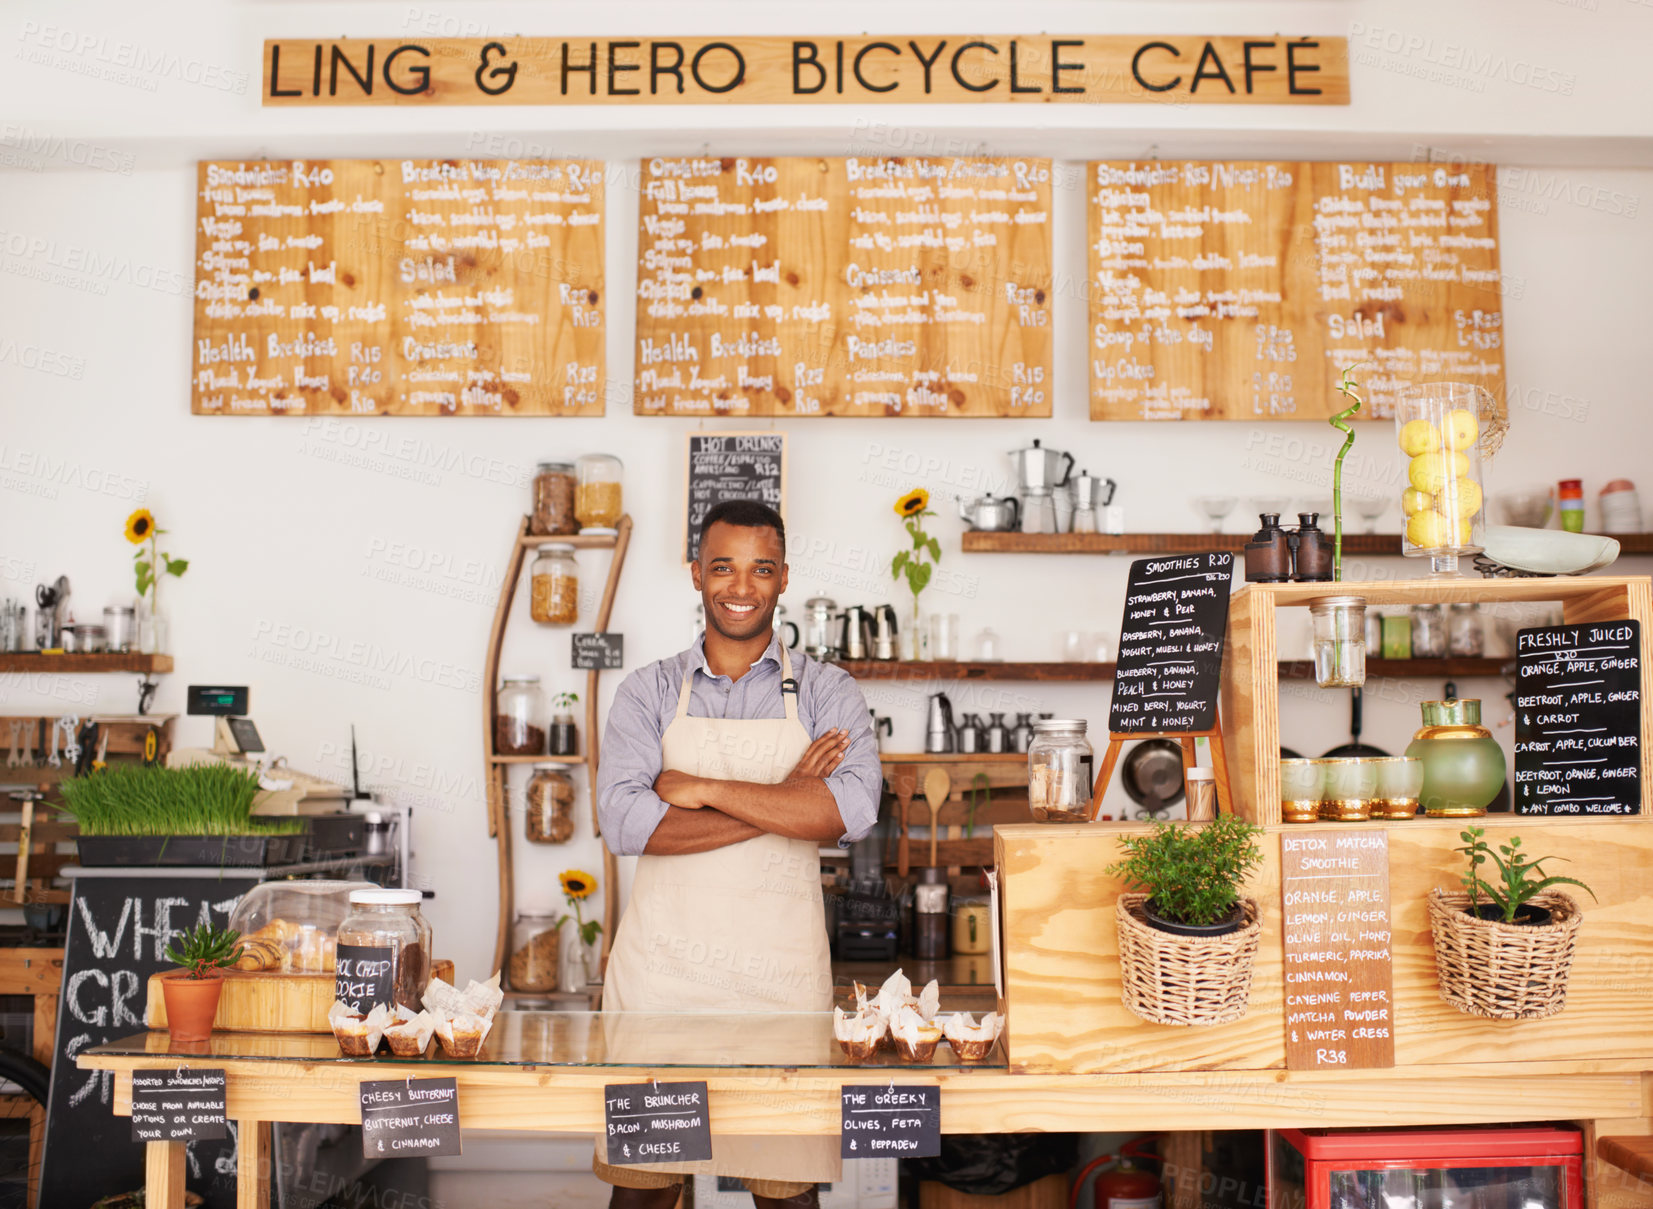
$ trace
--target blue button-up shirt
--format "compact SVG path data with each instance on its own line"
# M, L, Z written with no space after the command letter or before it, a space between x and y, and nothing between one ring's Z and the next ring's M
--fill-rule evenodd
M739 681L713 673L705 661L704 632L690 649L632 672L620 685L610 710L602 744L597 789L598 813L605 841L617 855L640 855L669 806L652 791L663 765L661 736L675 718L684 675L693 674L688 714L698 717L746 720L784 717L779 638L775 639ZM798 718L812 740L832 729L843 728L851 739L838 768L826 778L846 829L839 843L842 848L863 837L876 823L882 789L882 775L868 707L854 680L840 668L791 651L793 672L798 684Z

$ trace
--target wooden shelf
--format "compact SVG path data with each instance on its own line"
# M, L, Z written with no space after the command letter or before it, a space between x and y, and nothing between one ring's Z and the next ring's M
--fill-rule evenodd
M550 544L563 544L579 549L614 549L618 541L618 533L588 535L582 534L562 536L554 535L540 536L524 535L518 539L518 546L524 549L533 549Z
M568 766L584 765L587 761L585 756L517 755L488 755L490 763L500 765L527 764L556 764Z
M115 673L163 674L173 672L173 657L162 654L115 653L88 653L46 654L35 652L0 653L0 673L36 673L47 672L92 674Z
M897 754L881 753L879 758L882 764L900 765L909 764L952 764L969 763L992 764L1021 764L1026 762L1027 754L1023 752L1012 752L998 753L978 752L974 753L933 753Z
M1062 662L1040 663L1018 662L888 661L840 661L838 665L858 680L949 681L1087 682L1113 680L1116 664L1112 662ZM1420 678L1500 676L1513 659L1485 658L1367 660L1367 677ZM1291 680L1312 679L1314 674L1312 660L1280 661L1278 677Z
M967 552L995 553L1104 554L1126 555L1181 554L1229 551L1240 554L1251 535L1202 533L1190 534L1033 534L1014 532L965 532L962 536L962 551ZM1343 537L1343 554L1348 555L1401 555L1401 543L1399 534L1346 533Z
M862 660L858 661L839 661L837 665L857 679L878 680L977 680L1022 681L1088 681L1112 679L1115 663L1079 662L1031 662L897 661Z

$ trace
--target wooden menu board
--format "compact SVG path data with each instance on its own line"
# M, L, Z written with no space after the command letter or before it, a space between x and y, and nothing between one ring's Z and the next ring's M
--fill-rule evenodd
M636 411L640 415L1048 417L1051 413L1051 305L1050 162L1038 159L723 158L649 159L642 164L637 314Z
M1347 405L1336 389L1343 367L1365 360L1357 375L1366 404L1357 418L1387 419L1402 388L1416 381L1448 380L1476 383L1504 399L1501 302L1495 167L1407 163L1093 162L1088 171L1091 419L1326 419Z
M1387 833L1381 829L1360 827L1281 835L1287 1067L1291 1069L1361 1069L1394 1066L1394 1031L1391 929Z
M572 160L339 160L313 161L201 162L199 166L192 412L216 415L602 415L604 383L603 170L601 164Z

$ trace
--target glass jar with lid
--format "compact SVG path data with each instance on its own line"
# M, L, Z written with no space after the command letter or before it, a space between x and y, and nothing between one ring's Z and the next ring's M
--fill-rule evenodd
M1482 614L1478 604L1471 602L1455 602L1449 608L1448 625L1448 650L1451 657L1469 658L1482 657L1485 647L1485 634Z
M529 755L545 755L547 751L547 721L546 706L538 675L504 674L496 699L494 738L495 755L504 756Z
M565 544L554 543L541 546L531 568L530 586L531 592L530 611L533 621L543 624L570 625L578 620L579 573L573 547Z
M1087 724L1083 719L1041 719L1034 724L1034 737L1029 749L1029 805L1034 821L1050 823L1074 823L1089 821L1093 784L1092 767L1094 751L1086 736Z
M430 976L431 931L420 912L421 892L415 889L361 889L349 893L350 913L338 927L336 951L337 961L336 986L337 997L364 1014L378 1003L419 1011Z
M525 836L531 843L560 844L571 838L574 832L573 806L574 802L574 786L571 778L552 764L536 764L525 789Z
M1411 654L1413 658L1445 658L1448 650L1445 610L1440 603L1421 603L1412 605L1410 609L1411 625Z
M622 482L622 462L611 454L589 453L580 456L576 461L577 479L575 510L581 531L587 533L613 533L623 511Z
M1316 681L1318 687L1356 687L1364 685L1366 652L1365 599L1357 596L1328 596L1309 601L1313 630L1313 651Z
M579 532L575 511L576 478L574 465L566 462L548 461L538 463L532 485L532 509L529 532L534 536L571 535Z
M548 992L556 990L559 978L560 930L564 918L554 913L518 913L513 923L510 955L505 974L506 984L514 991Z

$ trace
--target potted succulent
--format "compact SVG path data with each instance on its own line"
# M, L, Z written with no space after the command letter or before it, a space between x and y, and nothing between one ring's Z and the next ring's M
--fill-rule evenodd
M205 1041L210 1037L223 984L222 969L233 966L242 954L239 932L219 929L208 922L182 933L166 950L166 958L182 968L161 975L161 981L169 1032L175 1041Z
M1125 857L1106 869L1130 887L1116 902L1124 1006L1152 1022L1180 1025L1211 1025L1239 1019L1246 1011L1254 957L1261 931L1257 901L1240 893L1247 875L1263 861L1257 838L1262 830L1230 814L1204 824L1157 824L1150 833L1122 838Z
M563 692L555 695L552 702L555 712L552 718L550 733L550 754L558 756L573 756L578 754L578 738L573 709L579 700L578 694L574 692Z
M1441 998L1465 1013L1498 1019L1540 1019L1560 1012L1565 1004L1566 986L1581 921L1581 911L1570 897L1550 887L1574 884L1595 898L1593 891L1579 879L1544 873L1543 863L1564 858L1531 855L1514 836L1494 849L1485 840L1483 827L1470 827L1459 834L1464 843L1454 850L1465 855L1468 869L1460 877L1461 891L1434 889L1428 907ZM1484 865L1497 873L1495 881L1481 875Z

